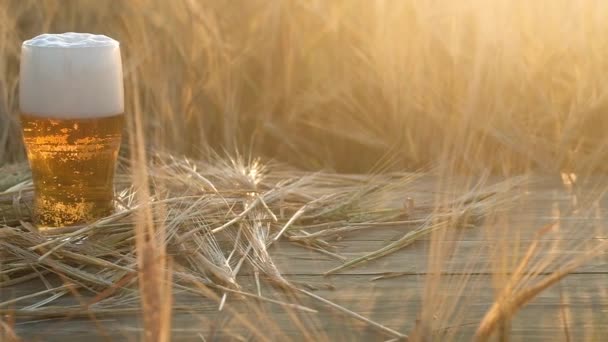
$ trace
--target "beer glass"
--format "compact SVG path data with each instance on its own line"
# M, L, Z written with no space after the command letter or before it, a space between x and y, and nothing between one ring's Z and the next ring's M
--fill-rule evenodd
M122 70L119 42L105 36L72 32L60 34L43 34L23 43L21 52L20 81L20 107L23 136L34 185L34 222L43 230L89 222L113 212L113 180L124 120L124 100Z

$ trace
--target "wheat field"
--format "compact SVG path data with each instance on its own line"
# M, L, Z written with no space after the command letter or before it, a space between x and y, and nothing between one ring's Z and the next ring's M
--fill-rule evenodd
M105 227L134 240L124 252L121 275L107 274L115 287L134 271L140 283L196 282L196 262L190 261L191 271L184 271L170 257L189 236L213 245L202 228L189 232L202 221L223 229L237 222L251 247L240 246L241 230L229 233L235 249L276 287L304 292L283 278L265 249L281 237L332 253L323 239L337 232L315 230L325 221L332 230L347 219L350 227L401 222L399 214L383 212L385 201L403 202L415 178L433 175L438 185L424 210L422 224L415 232L382 248L372 258L395 252L424 237L428 238L429 274L439 274L444 255L438 252L447 234L441 227L460 225L474 212L506 226L504 208L518 197L513 188L523 186L523 179L559 179L571 193L578 193L576 209L562 215L583 218L594 213L603 195L608 149L608 119L608 2L601 0L492 0L432 1L410 0L257 0L229 1L207 0L0 0L0 171L0 230L3 238L14 243L13 258L6 262L5 273L20 270L26 250L62 243L61 236L51 244L21 232L27 228L15 210L15 195L31 191L19 121L18 85L21 42L43 32L96 32L120 40L124 66L127 123L117 184L120 200L138 205L124 205L125 214L116 214L69 236L85 236L98 227ZM497 330L502 341L508 338L508 322L517 310L591 258L604 252L596 227L563 233L578 242L560 247L531 240L531 245L520 243L516 254L505 242L489 262L500 275L492 280L496 299L474 329L477 340L485 340ZM475 276L472 268L468 274L425 278L421 297L424 304L414 329L396 333L378 322L376 327L396 339L425 340L457 339L458 335L437 335L437 314L447 325L460 323L461 301L438 299L439 283L452 282L462 293ZM172 299L172 286L148 287L139 284L142 293L128 302L143 309L144 340L170 340ZM199 288L207 298L243 290L231 276L239 269L213 273L223 281ZM94 245L71 261L98 267L109 260ZM572 177L600 179L589 191L572 189ZM329 337L295 319L299 329L320 341ZM89 286L107 286L106 280L69 273ZM199 195L212 207L193 214ZM275 219L261 238L255 225ZM192 186L211 187L219 197L209 197ZM3 336L14 339L8 321L0 324ZM240 318L245 329L256 331L246 316ZM504 231L492 230L494 240L502 241ZM104 235L104 243L119 244L111 235ZM252 188L262 196L257 201L249 197ZM172 178L191 177L187 186ZM67 262L52 273L69 270ZM282 328L267 323L278 335ZM256 172L264 173L267 178L257 180ZM263 341L264 331L252 334ZM306 181L289 183L296 176ZM533 275L522 271L530 265ZM539 227L538 238L547 233ZM263 241L256 251L255 239Z
M2 63L0 67L2 118L0 161L15 161L23 157L15 114L18 108L16 95L20 42L42 32L93 31L106 34L121 41L125 61L127 98L139 100L150 142L156 149L194 156L204 155L207 148L246 149L304 167L366 172L388 155L397 169L413 169L437 163L455 163L477 171L488 168L499 171L539 168L553 171L563 169L602 169L605 146L602 137L607 125L603 117L608 101L605 95L608 6L604 1L545 1L469 0L456 2L390 1L171 1L154 0L106 1L15 1L5 0L1 9Z

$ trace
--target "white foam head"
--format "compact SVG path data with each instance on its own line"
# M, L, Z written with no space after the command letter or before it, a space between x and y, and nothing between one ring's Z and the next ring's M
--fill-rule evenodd
M60 34L44 34L24 42L22 46L20 78L20 112L43 117L70 118L91 118L115 115L124 112L124 96L121 59L119 43L107 36L73 32Z

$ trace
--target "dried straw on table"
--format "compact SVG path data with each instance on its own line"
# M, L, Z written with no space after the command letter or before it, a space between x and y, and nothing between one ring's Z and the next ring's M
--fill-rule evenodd
M161 241L173 262L172 275L174 292L185 292L215 299L217 309L222 309L227 298L250 298L304 311L315 312L314 308L263 296L260 291L247 292L240 283L239 272L245 264L251 267L258 283L264 281L283 290L315 299L320 303L366 323L393 337L404 338L404 334L390 329L303 289L285 279L272 259L272 244L282 240L343 260L336 250L334 241L341 236L384 226L399 225L410 228L402 238L367 256L349 261L329 273L389 254L436 230L467 224L505 204L505 190L522 183L521 178L475 190L473 196L455 196L453 201L440 208L427 200L407 199L413 182L424 174L418 173L399 173L379 175L344 175L319 172L313 173L298 171L280 164L263 165L259 160L215 157L205 162L157 155L148 167L150 195L144 204L130 180L131 169L121 165L117 179L117 213L87 225L60 229L55 235L41 236L29 222L32 188L25 165L12 166L1 173L0 214L4 222L0 230L1 288L38 278L47 285L47 290L0 303L0 312L9 310L17 316L36 317L74 316L84 314L81 308L97 316L134 313L139 307L137 284L138 267L134 226L137 210L142 204L151 207L154 224L166 227ZM73 306L57 306L55 300L85 289L93 293L93 299ZM175 311L201 309L201 304L187 306L174 304ZM42 297L38 303L26 306L20 305L23 300ZM58 275L64 285L51 285L51 274Z

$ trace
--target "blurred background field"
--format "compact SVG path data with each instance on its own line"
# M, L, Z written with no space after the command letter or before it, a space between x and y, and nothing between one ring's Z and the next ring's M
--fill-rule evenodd
M122 42L127 84L128 111L142 111L151 148L196 157L207 154L208 148L250 151L310 169L368 172L380 164L401 170L440 165L475 171L489 169L503 173L529 169L595 171L605 169L606 148L608 69L608 3L601 0L570 1L478 0L448 1L332 0L244 1L144 0L115 1L105 0L1 0L0 23L0 163L24 159L17 119L17 83L20 42L42 32L92 31L109 35Z

